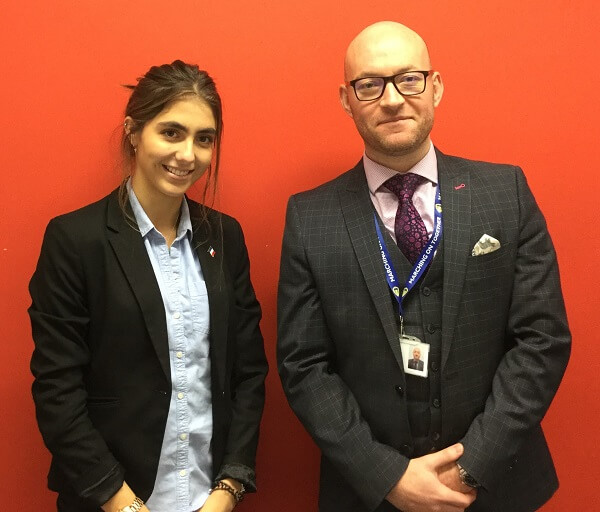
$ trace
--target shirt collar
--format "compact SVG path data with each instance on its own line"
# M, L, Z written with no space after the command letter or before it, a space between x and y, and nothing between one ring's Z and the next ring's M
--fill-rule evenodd
M158 231L150 220L140 203L131 185L131 180L128 180L126 185L131 206L135 218L141 235L145 237L149 232L153 230L158 234ZM182 201L176 239L179 239L186 235L191 238L193 232L187 199L184 197L183 201Z
M397 171L384 166L370 159L365 153L363 156L363 163L369 190L373 194L389 179L397 174ZM438 179L437 159L433 143L431 143L429 150L425 156L411 168L407 171L424 177L434 185L437 185Z

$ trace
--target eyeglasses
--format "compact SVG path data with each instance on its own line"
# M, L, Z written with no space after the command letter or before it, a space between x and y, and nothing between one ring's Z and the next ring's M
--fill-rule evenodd
M427 71L411 71L385 77L365 77L346 82L346 85L351 85L358 100L363 101L370 101L378 99L382 96L388 83L392 83L399 94L406 96L412 96L422 94L426 87L426 79L434 70Z

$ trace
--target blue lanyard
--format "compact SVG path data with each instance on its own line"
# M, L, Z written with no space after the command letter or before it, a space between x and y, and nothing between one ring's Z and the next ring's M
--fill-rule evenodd
M378 222L377 213L374 213L374 217L375 225L379 241L379 247L387 282L398 304L399 314L402 322L403 314L402 303L403 299L411 290L418 281L425 273L432 260L436 250L440 243L442 232L442 212L440 188L437 184L434 211L434 227L432 235L427 244L421 252L401 293L397 274L392 264L387 247Z

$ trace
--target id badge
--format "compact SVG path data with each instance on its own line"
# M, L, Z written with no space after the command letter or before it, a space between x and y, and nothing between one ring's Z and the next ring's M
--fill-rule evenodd
M424 378L428 378L428 361L430 345L423 342L417 337L405 334L401 334L399 338L403 361L404 370L406 374L409 374Z

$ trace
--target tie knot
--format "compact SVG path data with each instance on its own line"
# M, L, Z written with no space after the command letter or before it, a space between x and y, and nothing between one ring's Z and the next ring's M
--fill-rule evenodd
M427 179L414 173L409 173L401 174L399 173L386 181L384 185L400 199L407 199L412 197L417 187Z

